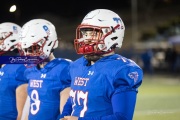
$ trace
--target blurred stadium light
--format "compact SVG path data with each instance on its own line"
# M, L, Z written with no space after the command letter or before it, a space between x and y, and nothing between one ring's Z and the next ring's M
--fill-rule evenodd
M9 12L15 12L16 10L16 5L12 5L9 10Z

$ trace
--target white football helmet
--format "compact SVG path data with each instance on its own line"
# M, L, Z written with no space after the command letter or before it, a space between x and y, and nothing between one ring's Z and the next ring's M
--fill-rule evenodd
M20 26L14 23L8 22L3 22L5 23L1 23L0 26L0 54L4 54L2 53L9 51L13 51L16 47L17 49L17 45L19 40L19 35L21 28Z
M108 53L115 50L116 47L121 48L124 36L125 28L124 24L122 20L119 16L119 15L112 11L107 9L97 9L90 12L86 15L82 21L82 23L77 27L76 32L76 38L74 41L75 49L78 54L103 54ZM86 35L88 31L91 31L91 37L87 36Z
M50 54L54 49L58 47L58 40L56 30L54 25L50 22L46 20L42 19L33 19L23 25L20 35L20 41L19 45L21 55L30 56L38 56L43 59L44 59L48 58Z

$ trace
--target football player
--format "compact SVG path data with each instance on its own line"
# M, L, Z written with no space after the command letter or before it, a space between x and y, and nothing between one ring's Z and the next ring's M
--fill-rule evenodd
M0 66L0 120L20 120L22 115L23 107L25 103L27 95L26 90L27 84L24 83L26 82L17 81L16 79L21 76L26 68L23 64L4 64L8 61L4 61L4 59L2 58L0 58L1 63ZM18 55L17 44L19 40L19 35L21 28L20 26L14 23L9 22L5 22L0 24L0 57L6 56L8 57L12 56L16 56Z
M71 62L71 61L64 59L60 58L56 58L53 54L53 50L58 47L58 40L56 30L54 25L49 21L42 19L33 19L24 24L21 31L20 35L20 39L19 46L21 55L34 57L39 56L39 58L43 59L44 60L39 63L33 63L37 65L32 66L28 66L24 74L25 79L24 79L28 84L28 88L27 88L29 99L30 97L30 108L28 118L30 120L55 120L62 109L69 95L70 88L69 88L71 80L69 74L69 66Z
M88 13L84 18L81 24L77 27L76 32L76 37L74 41L75 51L76 49L77 54L81 54L85 56L78 59L71 64L70 70L71 80L72 78L71 85L70 97L68 100L60 117L63 120L132 120L135 108L138 89L142 82L143 76L143 72L141 68L132 60L120 55L115 53L115 48L121 48L124 37L125 27L123 22L119 15L112 11L107 9L97 9Z

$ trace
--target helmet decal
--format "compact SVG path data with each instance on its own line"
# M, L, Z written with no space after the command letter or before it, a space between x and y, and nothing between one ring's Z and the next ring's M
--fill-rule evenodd
M44 24L43 28L49 36L50 33L49 28L45 25Z
M121 19L116 17L115 17L112 19L118 23L122 20Z
M13 26L13 32L17 34L18 32L17 27L15 26Z

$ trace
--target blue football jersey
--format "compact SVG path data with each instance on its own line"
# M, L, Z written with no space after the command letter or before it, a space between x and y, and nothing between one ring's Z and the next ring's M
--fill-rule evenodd
M112 96L118 92L133 91L137 92L138 91L138 87L141 85L143 77L143 73L141 68L133 61L117 54L115 54L110 56L104 57L97 61L94 65L88 66L87 67L88 61L83 57L82 57L73 62L70 68L70 73L72 81L71 82L71 91L70 93L73 110L72 112L72 116L83 117L92 117L105 116L113 114L113 110L111 100Z
M69 74L69 64L72 63L68 61L63 59L57 58L59 59L55 59L46 64L44 68L39 69L36 67L34 67L26 69L25 74L25 81L29 82L28 83L28 95L30 98L30 105L29 116L29 120L55 120L60 112L60 107L59 109L60 103L60 92L67 87L70 87L70 84L71 80Z
M16 120L17 116L16 101L16 88L20 85L24 83L24 82L16 80L16 76L24 75L23 74L26 68L24 65L20 64L6 64L4 67L0 68L0 120Z

